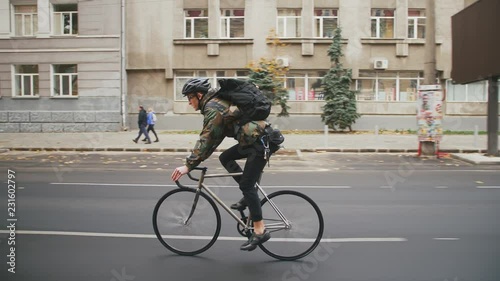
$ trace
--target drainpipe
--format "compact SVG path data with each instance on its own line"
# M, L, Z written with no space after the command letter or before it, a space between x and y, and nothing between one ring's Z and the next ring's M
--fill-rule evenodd
M127 128L127 113L126 109L127 87L126 62L126 52L125 47L126 49L125 32L125 0L121 0L121 22L120 45L120 63L121 67L120 72L121 94L121 105L122 125L122 129Z

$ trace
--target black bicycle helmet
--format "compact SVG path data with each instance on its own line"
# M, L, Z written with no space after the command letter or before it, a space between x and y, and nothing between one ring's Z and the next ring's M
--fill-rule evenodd
M187 94L200 92L205 93L211 88L211 84L209 83L209 79L205 78L193 78L189 80L188 80L184 86L183 85L182 94L184 96L188 95Z

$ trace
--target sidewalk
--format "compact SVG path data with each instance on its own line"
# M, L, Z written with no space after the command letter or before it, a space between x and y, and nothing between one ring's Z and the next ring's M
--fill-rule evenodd
M183 134L166 131L159 131L160 142L149 144L145 144L139 141L138 145L131 140L137 136L137 131L131 132L56 133L8 133L0 134L0 151L123 151L176 152L190 152L198 139L198 134ZM310 152L323 151L327 152L376 153L418 153L418 141L416 135L378 135L366 133L368 134L330 134L326 136L322 134L285 134L284 150L280 153L293 153L299 150L303 152ZM472 135L444 135L440 144L439 151L445 153L451 153L453 157L467 158L471 163L487 161L500 164L500 157L489 157L483 156L487 148L487 136L481 135L476 137ZM227 137L219 147L218 151L224 150L236 143L236 141Z

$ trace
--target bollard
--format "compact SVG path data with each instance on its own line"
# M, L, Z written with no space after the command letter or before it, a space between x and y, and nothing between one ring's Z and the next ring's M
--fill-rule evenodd
M328 146L328 132L329 130L328 125L325 125L324 128L324 145L326 149Z
M474 134L474 148L477 148L478 146L478 125L475 125Z

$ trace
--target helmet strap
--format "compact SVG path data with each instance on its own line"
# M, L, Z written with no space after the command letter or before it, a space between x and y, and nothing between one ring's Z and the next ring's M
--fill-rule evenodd
M198 101L198 110L201 110L201 101L203 97L203 94L201 99L200 97L199 99L198 93L200 92L197 92L196 95L196 97Z

